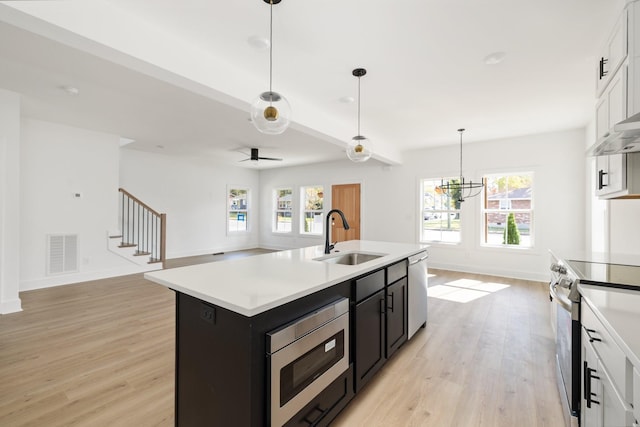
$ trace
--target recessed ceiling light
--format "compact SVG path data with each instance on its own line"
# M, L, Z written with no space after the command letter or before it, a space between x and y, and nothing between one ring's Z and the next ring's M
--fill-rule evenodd
M247 43L254 49L260 51L268 49L270 44L268 39L265 38L257 35L252 35L247 39Z
M483 62L487 65L495 65L501 63L504 59L507 53L503 52L493 52L485 57Z
M339 97L339 102L347 104L355 102L355 98L350 96L344 96L340 98Z
M79 90L77 87L66 85L62 86L59 87L59 88L71 96L78 96L79 94Z

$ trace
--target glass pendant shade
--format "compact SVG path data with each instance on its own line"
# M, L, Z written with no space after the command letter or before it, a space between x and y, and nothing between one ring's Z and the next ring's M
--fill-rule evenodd
M348 145L347 150L347 155L350 160L356 162L364 162L370 159L373 153L372 144L370 140L364 136L358 135L359 136L354 136Z
M255 127L262 133L274 135L283 133L290 124L291 112L291 108L289 103L285 97L276 92L268 91L263 93L251 104L251 120Z

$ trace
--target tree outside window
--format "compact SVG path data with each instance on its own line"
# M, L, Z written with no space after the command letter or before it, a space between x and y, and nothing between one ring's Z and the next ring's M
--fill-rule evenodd
M274 205L275 209L274 216L274 220L272 226L272 231L279 233L292 233L292 220L293 198L293 190L290 188L282 188L274 190Z
M248 232L249 217L248 213L249 203L249 189L245 188L230 188L228 191L228 232Z
M302 212L302 219L300 227L301 234L323 235L323 223L322 219L323 211L323 198L324 194L322 186L308 186L301 188Z
M460 206L459 194L454 194L450 195L444 194L440 188L441 183L446 181L457 182L456 178L450 177L433 179L426 179L422 181L421 202L421 218L420 222L421 226L421 242L435 242L458 243L461 241Z
M483 206L483 215L484 231L482 239L483 244L492 246L521 247L529 248L533 246L532 238L533 200L533 172L524 172L523 173L501 174L494 174L485 176L485 194Z

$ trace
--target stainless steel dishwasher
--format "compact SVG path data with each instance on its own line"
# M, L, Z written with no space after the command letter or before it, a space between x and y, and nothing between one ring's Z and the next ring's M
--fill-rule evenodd
M408 313L408 338L410 339L417 331L421 327L426 324L427 318L427 288L428 284L427 265L427 261L428 255L427 251L423 251L408 258L409 263L408 276L408 304L409 308Z

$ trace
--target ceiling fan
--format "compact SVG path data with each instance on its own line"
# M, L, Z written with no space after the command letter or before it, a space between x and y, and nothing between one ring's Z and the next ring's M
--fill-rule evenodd
M259 156L259 153L258 148L251 148L251 152L250 157L243 160L241 160L241 162L250 160L253 161L266 160L276 161L280 161L284 160L280 158L264 157Z

